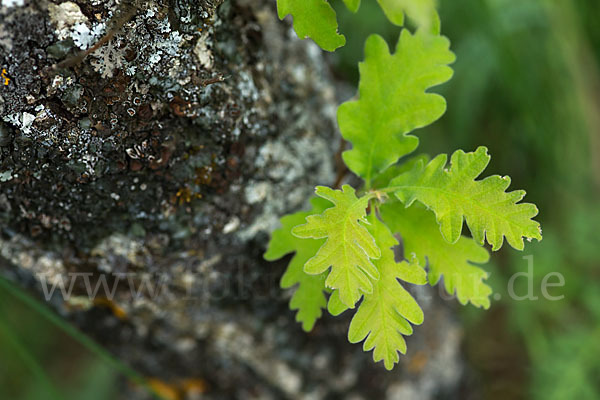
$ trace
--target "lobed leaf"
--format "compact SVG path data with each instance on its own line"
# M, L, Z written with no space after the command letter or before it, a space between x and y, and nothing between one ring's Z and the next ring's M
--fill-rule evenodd
M283 20L287 15L292 15L294 30L301 39L311 37L323 50L332 51L344 45L346 41L344 36L338 33L338 26L335 12L327 0L277 0L278 17ZM347 4L352 3L352 0L347 0Z
M525 191L519 190L505 193L511 181L509 177L491 176L481 180L475 180L488 165L490 158L485 147L480 147L474 152L468 153L458 150L452 155L450 169L445 169L447 158L446 154L441 154L425 165L420 161L413 170L392 180L390 184L398 198L409 207L416 199L435 212L442 234L447 241L454 243L459 240L464 218L475 241L481 245L486 241L497 251L502 245L505 236L511 246L522 251L524 247L523 238L542 240L540 226L533 218L538 212L537 206L529 203L517 203L525 196Z
M442 236L433 214L419 205L414 205L406 209L403 204L397 201L382 205L380 209L382 218L392 231L402 236L405 257L416 257L419 264L423 266L428 265L428 278L431 285L436 285L443 276L446 291L450 294L455 294L461 304L465 305L469 302L478 307L489 308L490 304L489 296L492 292L491 288L482 281L489 276L484 270L470 263L486 263L489 259L489 253L472 239L462 236L453 244L447 242Z
M301 323L305 331L311 331L316 321L322 314L322 309L326 307L325 286L325 274L315 275L306 274L303 270L304 264L315 255L325 240L302 239L292 235L292 229L297 225L302 224L307 216L323 212L332 203L320 198L311 198L312 210L307 212L298 212L281 218L282 227L273 232L264 258L270 262L281 258L290 253L295 253L280 281L280 286L285 289L298 285L290 301L290 310L297 310L296 320Z
M445 82L452 77L452 69L447 65L455 60L454 54L449 50L449 40L440 36L432 36L420 31L413 35L407 30L402 30L395 53L391 55L384 39L376 35L369 36L365 48L365 61L360 64L359 99L342 104L338 110L338 122L343 137L352 143L353 148L343 153L343 158L348 168L365 180L368 187L374 177L399 160L399 158L414 151L418 145L418 139L408 133L416 129L430 124L443 115L447 106L443 96L426 92L427 89Z
M327 239L315 256L308 260L304 267L304 271L309 274L321 274L331 267L325 283L327 287L339 290L339 298L348 308L353 308L363 293L371 293L373 289L372 280L379 279L379 272L370 260L379 258L381 253L373 237L366 228L366 210L369 200L374 196L368 195L357 199L354 189L348 185L344 185L341 191L321 186L317 187L315 193L319 196L332 202L334 207L329 208L319 215L311 215L306 218L306 224L295 227L292 231L293 235L302 238Z

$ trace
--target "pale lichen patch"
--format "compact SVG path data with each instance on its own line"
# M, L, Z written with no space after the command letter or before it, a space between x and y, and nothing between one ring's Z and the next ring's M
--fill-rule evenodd
M61 40L66 39L70 34L69 29L77 24L83 24L89 21L82 12L78 5L72 2L65 2L57 5L53 3L48 3L48 11L50 20L55 27L57 37Z
M24 6L25 2L24 0L1 0L0 5L3 7L11 8L12 7L20 7Z
M214 61L212 53L208 46L208 42L209 36L207 32L201 34L197 41L195 46L193 52L201 66L210 71L213 67Z

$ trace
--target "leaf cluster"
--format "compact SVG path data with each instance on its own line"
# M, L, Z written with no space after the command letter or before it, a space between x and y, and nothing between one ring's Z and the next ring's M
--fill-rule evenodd
M305 330L311 330L325 307L333 316L355 309L347 338L353 343L364 341L364 351L373 350L374 361L382 361L387 369L392 369L406 349L405 336L424 320L423 311L410 293L410 285L435 285L442 281L447 292L456 296L460 303L489 308L492 289L484 282L488 275L479 265L488 262L489 252L483 247L486 241L494 251L500 249L505 239L514 249L523 250L523 238L541 240L540 226L533 218L538 212L534 204L520 203L526 192L520 190L507 192L511 178L494 175L478 180L491 159L483 146L473 152L455 151L449 160L444 153L429 161L425 155L413 155L420 141L412 133L417 129L433 123L447 110L445 98L428 90L449 80L453 73L449 65L455 60L448 39L440 35L433 2L412 0L379 0L391 23L402 25L405 14L415 19L419 27L414 34L404 28L393 53L381 37L372 35L365 44L365 59L360 65L360 82L357 98L342 104L338 110L338 123L342 137L353 146L342 154L346 167L364 181L358 190L346 184L340 189L317 186L312 210L282 217L282 227L274 232L265 256L268 261L278 259L289 253L295 253L281 282L283 289L297 285L290 305ZM309 36L326 49L342 44L332 9L325 0L298 1L278 0L280 18L292 13L295 28L300 37ZM396 236L401 238L404 251L398 260L395 253L399 242ZM361 2L346 0L346 5L355 12ZM462 235L464 221L472 236Z

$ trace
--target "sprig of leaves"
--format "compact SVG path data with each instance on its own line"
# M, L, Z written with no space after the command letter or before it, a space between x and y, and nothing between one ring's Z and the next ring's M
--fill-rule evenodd
M446 111L445 98L427 91L447 81L453 75L449 64L455 60L447 39L439 34L439 21L431 0L378 0L389 20L401 26L407 14L419 27L415 33L403 30L393 55L381 36L370 36L365 47L365 61L360 64L359 98L340 105L338 121L342 135L353 147L343 154L344 163L365 183L358 192L349 185L343 185L342 191L318 185L312 211L293 214L282 218L282 227L274 232L265 257L271 261L291 252L295 253L282 279L282 288L298 285L290 303L305 330L310 330L326 305L332 316L357 307L349 327L348 340L353 343L364 341L363 348L390 370L399 360L399 353L406 353L405 336L413 333L412 325L423 323L423 312L404 284L437 284L443 279L446 292L456 295L460 303L489 308L492 289L484 282L488 275L479 265L488 262L489 252L483 247L485 240L495 250L500 248L505 238L512 247L521 250L524 246L523 238L541 240L540 224L532 219L538 212L533 204L519 203L525 194L522 190L506 192L511 179L496 175L476 180L491 160L483 146L468 154L459 149L452 155L449 167L445 153L430 160L425 156L405 157L416 149L419 141L411 132L434 122ZM292 13L296 30L301 37L308 35L329 49L341 44L333 11L325 0L278 0L280 17ZM394 249L398 242L393 233L402 236L404 260L396 260ZM343 0L350 10L355 11L360 7L360 0ZM464 219L473 237L461 236Z

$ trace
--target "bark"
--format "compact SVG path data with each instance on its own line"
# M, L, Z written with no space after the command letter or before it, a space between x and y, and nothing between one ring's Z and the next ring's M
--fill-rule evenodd
M261 258L270 232L276 228L279 216L305 206L316 184L333 184L336 176L334 157L339 140L335 125L335 89L320 50L310 42L297 40L288 25L277 20L274 1L166 0L137 0L117 3L113 0L66 2L3 0L0 10L0 68L6 69L0 82L0 273L43 297L44 285L75 282L72 296L63 296L58 289L49 301L55 309L109 349L113 354L146 375L172 383L188 378L206 382L205 398L352 398L427 399L454 390L462 372L458 352L460 330L445 306L437 302L435 293L420 292L427 320L408 341L409 353L393 372L387 372L357 345L346 343L349 315L338 318L324 317L310 334L302 332L287 304L290 294L277 286L287 261L268 263ZM85 276L93 289L101 278L117 288L113 298L103 287L94 299L88 297ZM142 389L130 389L129 398L146 396ZM82 60L76 56L89 47L96 50ZM132 294L145 282L151 286Z

